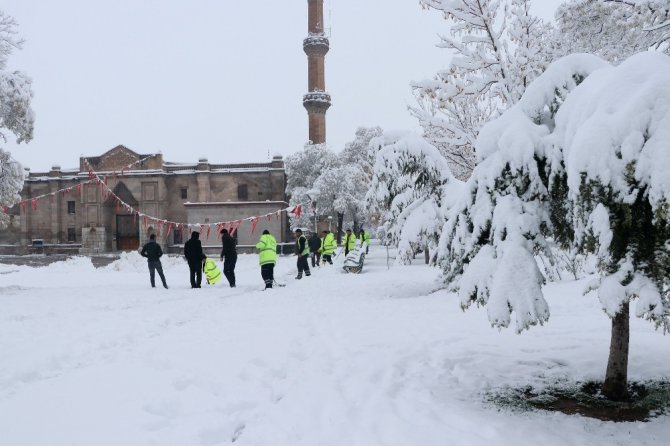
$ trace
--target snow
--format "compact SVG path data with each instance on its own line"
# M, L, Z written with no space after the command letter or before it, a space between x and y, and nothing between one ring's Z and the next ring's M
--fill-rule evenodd
M579 192L581 172L588 173L588 179L610 186L615 193L629 196L629 203L636 198L637 190L632 190L626 176L626 166L633 162L633 178L640 183L640 187L647 186L650 200L654 208L670 196L670 154L667 143L670 137L670 57L657 52L647 52L632 56L618 66L597 70L582 83L567 99L557 115L555 136L557 143L563 150L571 191L575 194Z
M164 257L163 263L170 290L150 288L145 260L132 252L107 267L96 269L88 258L80 257L38 268L0 264L0 430L3 444L14 446L221 445L225 444L289 446L462 445L661 445L670 435L670 416L663 416L646 423L611 423L557 413L535 412L518 413L498 409L484 402L484 394L493 389L602 378L608 350L610 322L595 299L580 296L587 281L553 283L542 288L552 308L552 322L520 335L492 329L484 311L460 312L458 296L440 291L438 269L420 265L386 267L386 249L373 244L361 275L342 274L334 267L320 267L302 281L295 281L295 257L280 257L276 277L288 286L263 292L256 255L239 255L237 270L238 288L217 285L193 291L188 286L188 267L180 257ZM630 379L641 380L667 376L667 340L641 319L631 318Z

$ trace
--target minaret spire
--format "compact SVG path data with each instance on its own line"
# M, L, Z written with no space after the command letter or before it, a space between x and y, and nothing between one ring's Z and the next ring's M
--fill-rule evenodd
M308 37L303 40L303 48L308 58L308 93L303 96L303 104L307 111L309 122L309 138L313 144L326 143L326 124L325 115L331 104L331 97L325 90L325 56L329 50L329 40L324 32L323 7L324 0L308 0Z

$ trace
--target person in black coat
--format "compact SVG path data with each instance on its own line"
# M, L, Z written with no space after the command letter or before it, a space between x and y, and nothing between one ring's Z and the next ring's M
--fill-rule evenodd
M190 282L192 288L201 288L202 274L203 260L207 258L203 251L201 242L199 239L199 232L193 231L189 240L184 244L184 255L186 258L189 266L190 274Z
M235 273L234 273L237 257L236 244L236 240L228 233L227 229L222 229L221 233L222 235L222 245L221 260L224 261L223 272L229 283L231 288L236 286L235 281Z
M321 240L315 231L311 236L308 241L309 248L311 253L311 259L312 267L315 267L320 264L320 259L321 255L319 251L321 247Z
M169 289L162 269L160 258L163 254L161 247L155 240L156 238L155 234L150 234L150 241L145 244L142 249L140 255L147 258L150 275L150 282L152 287L155 287L155 272L157 271L164 287L164 288Z

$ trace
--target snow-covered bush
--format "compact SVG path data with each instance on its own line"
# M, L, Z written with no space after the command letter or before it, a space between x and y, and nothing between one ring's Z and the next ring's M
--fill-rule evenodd
M670 149L670 58L659 53L641 53L614 68L595 56L572 55L555 62L530 86L518 104L483 128L477 141L478 164L466 186L466 196L450 211L440 244L440 259L446 279L457 292L464 308L476 303L487 307L490 322L496 327L507 327L515 311L517 332L549 319L549 309L542 293L542 276L532 255L548 248L548 238L578 253L595 253L599 264L599 280L589 289L596 290L604 310L613 319L612 344L603 393L616 400L626 396L628 345L628 301L638 297L636 314L670 330L669 269L670 228L668 224Z

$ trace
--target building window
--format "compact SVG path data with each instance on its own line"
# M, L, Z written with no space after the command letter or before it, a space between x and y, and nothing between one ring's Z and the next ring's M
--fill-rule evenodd
M67 238L68 242L76 242L76 229L73 227L68 227L67 230Z
M157 200L157 183L151 182L142 183L142 197L144 201L153 201Z
M241 200L248 200L248 189L246 184L239 184L238 187L238 199Z
M183 199L187 199L188 197L188 189L186 188L181 188L181 198Z
M75 214L75 201L68 201L67 204L68 214L73 215Z
M174 244L182 244L183 242L183 234L182 229L175 229L173 233L174 235Z

